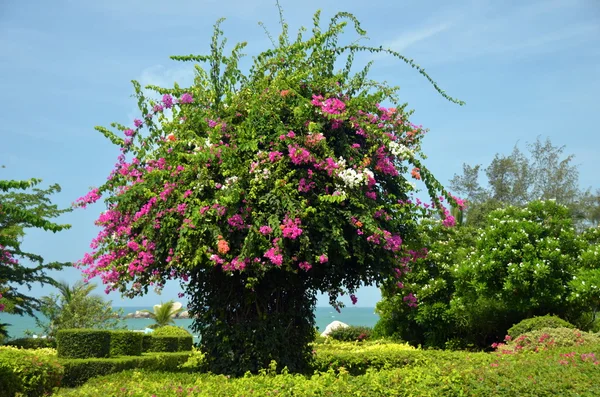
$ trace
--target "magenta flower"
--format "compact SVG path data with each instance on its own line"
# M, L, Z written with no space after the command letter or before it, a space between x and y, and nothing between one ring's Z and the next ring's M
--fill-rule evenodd
M143 125L143 121L138 119L135 119L134 122L135 127L139 127Z
M171 108L173 104L173 100L172 96L168 94L164 94L162 98L163 103L166 109L167 108Z
M271 233L272 232L272 228L268 226L262 226L259 228L259 232L264 235L267 235Z
M191 94L187 93L184 93L180 98L179 102L182 103L191 103L193 102L193 98Z
M319 257L319 261L321 264L329 262L328 261L328 257L325 255L323 254Z

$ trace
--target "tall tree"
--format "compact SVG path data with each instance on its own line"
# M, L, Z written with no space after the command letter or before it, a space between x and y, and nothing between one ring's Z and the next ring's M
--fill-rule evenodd
M337 43L349 21L360 37L365 34L354 16L339 12L324 29L316 13L311 37L290 38L286 22L276 46L258 55L247 75L237 68L244 43L234 47L231 57L223 54L222 32L217 24L209 56L177 56L177 60L208 63L209 71L197 66L194 87L154 88L163 98L159 102L147 98L136 83L141 119L134 120L134 129L115 125L125 137L101 127L100 131L124 150L110 181L79 201L88 204L105 195L109 210L97 222L103 227L92 252L82 260L88 276L100 276L105 283L129 296L140 295L172 278L180 278L189 297L189 309L211 372L240 374L266 367L272 360L294 372L308 370L314 329L314 307L318 290L329 294L331 303L337 307L340 294L347 293L356 301L354 294L361 285L382 282L403 265L403 242L413 238L417 215L422 210L410 203L410 177L424 182L436 207L440 205L440 195L455 202L422 163L421 142L425 131L409 122L405 106L396 96L396 89L367 78L369 67L355 74L353 64L355 52L384 52L417 67L411 61L390 50ZM336 70L340 54L348 55L344 70ZM165 107L173 113L172 120L162 115ZM386 101L392 104L389 109L380 105Z

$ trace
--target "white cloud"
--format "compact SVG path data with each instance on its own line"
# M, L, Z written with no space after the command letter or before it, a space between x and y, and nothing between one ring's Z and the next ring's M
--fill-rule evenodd
M452 24L448 22L438 24L417 29L409 32L403 33L398 36L392 41L383 46L398 52L402 52L409 47L433 37L442 32L446 31Z

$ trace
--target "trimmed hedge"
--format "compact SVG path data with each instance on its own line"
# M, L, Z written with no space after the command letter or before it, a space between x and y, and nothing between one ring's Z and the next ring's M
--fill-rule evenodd
M145 354L141 356L110 358L67 359L61 359L60 362L64 367L64 377L62 382L62 386L69 387L73 387L81 385L90 379L99 376L111 374L131 369L144 369L154 371L165 371L163 372L177 371L179 366L183 364L188 360L190 353L157 353L155 354Z
M141 356L142 352L142 346L143 334L139 332L127 331L111 331L110 338L110 357L119 356Z
M514 325L508 330L508 334L511 338L515 338L525 333L542 329L543 328L575 328L574 325L556 316L548 315L544 316L539 316L526 319Z
M57 332L57 350L59 358L107 358L110 354L110 343L111 331L105 330L81 329L69 329L67 330L61 330Z
M59 363L55 355L55 351L50 349L40 349L35 351L5 346L0 348L0 397L12 397L16 395L20 395L30 397L44 396L52 393L60 384L63 377L63 368Z
M138 396L182 397L187 396L202 397L233 396L340 396L398 397L427 396L471 397L490 396L508 397L573 396L600 396L600 383L598 379L599 364L593 357L600 357L600 345L592 348L582 346L538 353L510 355L484 353L448 352L431 350L427 351L405 351L409 353L425 353L426 359L407 366L377 371L367 371L365 375L351 376L341 368L338 373L330 371L309 376L286 374L277 375L271 370L263 371L258 375L235 379L223 376L178 373L172 374L144 371L129 371L91 380L80 388L60 390L57 397ZM455 358L451 362L446 359L451 356Z
M50 348L56 349L57 345L55 339L51 338L19 338L17 339L11 340L5 343L6 346L11 346L19 348L27 349L31 349Z
M182 352L191 351L193 346L193 339L192 335L184 336L155 336L152 334L145 334L142 338L142 352Z

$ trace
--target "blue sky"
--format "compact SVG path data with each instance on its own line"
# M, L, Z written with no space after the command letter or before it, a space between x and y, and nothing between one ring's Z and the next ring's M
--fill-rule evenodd
M423 148L429 157L426 164L444 184L461 169L462 163L487 165L496 153L509 153L516 142L531 142L539 135L550 138L555 145L566 145L566 152L575 154L582 187L600 188L600 99L600 3L596 0L560 0L382 1L304 1L280 0L293 33L302 25L310 27L315 10L322 9L324 24L337 10L355 13L368 33L370 45L391 47L422 65L447 93L468 102L463 108L445 101L417 72L389 57L378 56L371 77L401 86L401 97L415 112L411 121L430 129ZM43 178L45 185L58 182L64 190L53 198L63 208L107 178L119 151L92 127L118 122L129 126L138 115L130 80L156 85L189 84L193 76L192 65L168 60L170 55L207 53L213 24L220 17L228 18L222 26L230 44L248 40L247 55L257 54L271 45L257 21L264 21L273 35L279 34L278 13L273 0L169 0L77 0L33 1L0 2L0 110L0 166L0 179ZM33 231L24 240L24 248L42 254L47 260L74 261L80 259L99 230L92 224L104 206L99 204L62 216L61 221L72 224L72 229L55 235ZM178 285L168 285L160 298L154 295L123 302L117 294L108 295L116 305L149 305L176 297ZM381 296L374 287L360 290L358 306L374 306ZM72 268L54 276L74 282L80 274ZM33 295L47 294L51 289L35 288ZM363 63L373 58L367 54L357 60ZM327 305L327 299L320 299L319 305Z

